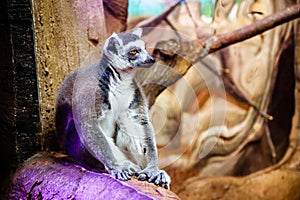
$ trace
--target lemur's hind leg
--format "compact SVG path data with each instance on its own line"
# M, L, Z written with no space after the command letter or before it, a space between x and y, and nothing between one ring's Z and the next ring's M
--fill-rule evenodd
M148 121L144 126L147 137L145 139L145 144L147 144L146 148L144 150L145 156L148 164L147 164L146 168L138 172L138 179L141 180L146 180L153 183L157 185L159 185L167 189L171 188L170 187L171 178L169 176L164 170L159 170L158 167L158 155L156 147L154 135L154 131L152 125L150 121Z
M119 130L117 134L116 144L121 148L127 150L128 154L132 156L131 160L141 167L143 169L136 172L136 176L137 174L139 180L146 180L149 182L153 182L154 184L162 186L169 190L170 178L166 172L158 169L158 156L155 141L154 134L154 130L148 116L147 106L143 108L131 109L124 114L120 116L121 118L119 124Z

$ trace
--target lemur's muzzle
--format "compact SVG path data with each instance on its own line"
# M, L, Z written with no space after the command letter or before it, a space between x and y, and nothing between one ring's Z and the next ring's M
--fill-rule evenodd
M153 56L147 55L147 59L143 62L143 67L151 67L155 62L155 58L151 57Z
M154 64L155 62L155 58L149 55L147 55L147 59L150 63Z

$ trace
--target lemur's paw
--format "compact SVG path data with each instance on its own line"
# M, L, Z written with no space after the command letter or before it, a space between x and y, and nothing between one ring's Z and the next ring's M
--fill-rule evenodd
M131 172L127 171L111 170L110 169L110 174L115 178L122 181L126 181L131 179L131 176L134 174Z
M165 189L169 189L170 187L171 179L167 173L163 170L159 170L159 172L155 175L154 175L148 179L148 182L152 182L157 185L159 185L165 188Z
M110 170L110 174L115 178L119 180L126 181L131 179L131 176L136 175L134 174L142 169L137 165L134 164L130 162L123 162L123 163L116 167Z
M148 169L146 168L138 173L138 180L142 180L142 181L146 180L155 184L163 187L167 189L171 188L170 187L170 184L171 180L168 174L163 170L159 170L154 168L155 169Z

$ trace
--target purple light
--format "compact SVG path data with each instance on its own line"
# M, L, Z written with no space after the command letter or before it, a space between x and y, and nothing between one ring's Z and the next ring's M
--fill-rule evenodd
M75 199L77 200L81 199L85 200L106 199L127 199L125 200L134 199L136 200L141 199L154 199L154 198L142 193L135 188L129 185L125 182L120 181L113 178L109 175L105 173L98 173L90 171L72 163L66 161L66 157L55 157L51 154L47 153L43 153L37 155L32 158L20 169L16 173L13 180L13 184L9 195L12 200L16 199L20 200L31 199L41 199L45 200L60 199Z

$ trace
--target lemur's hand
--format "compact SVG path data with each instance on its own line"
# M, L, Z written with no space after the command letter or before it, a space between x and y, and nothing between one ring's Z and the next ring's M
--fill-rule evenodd
M112 167L111 168L109 171L110 174L115 178L119 180L126 181L131 179L131 175L132 176L137 172L141 170L140 167L130 162L126 161L120 165Z
M138 180L142 180L142 181L146 180L160 186L164 187L164 188L168 189L170 188L170 184L171 180L169 176L164 170L160 170L156 167L148 167L143 170L139 172L138 173Z

